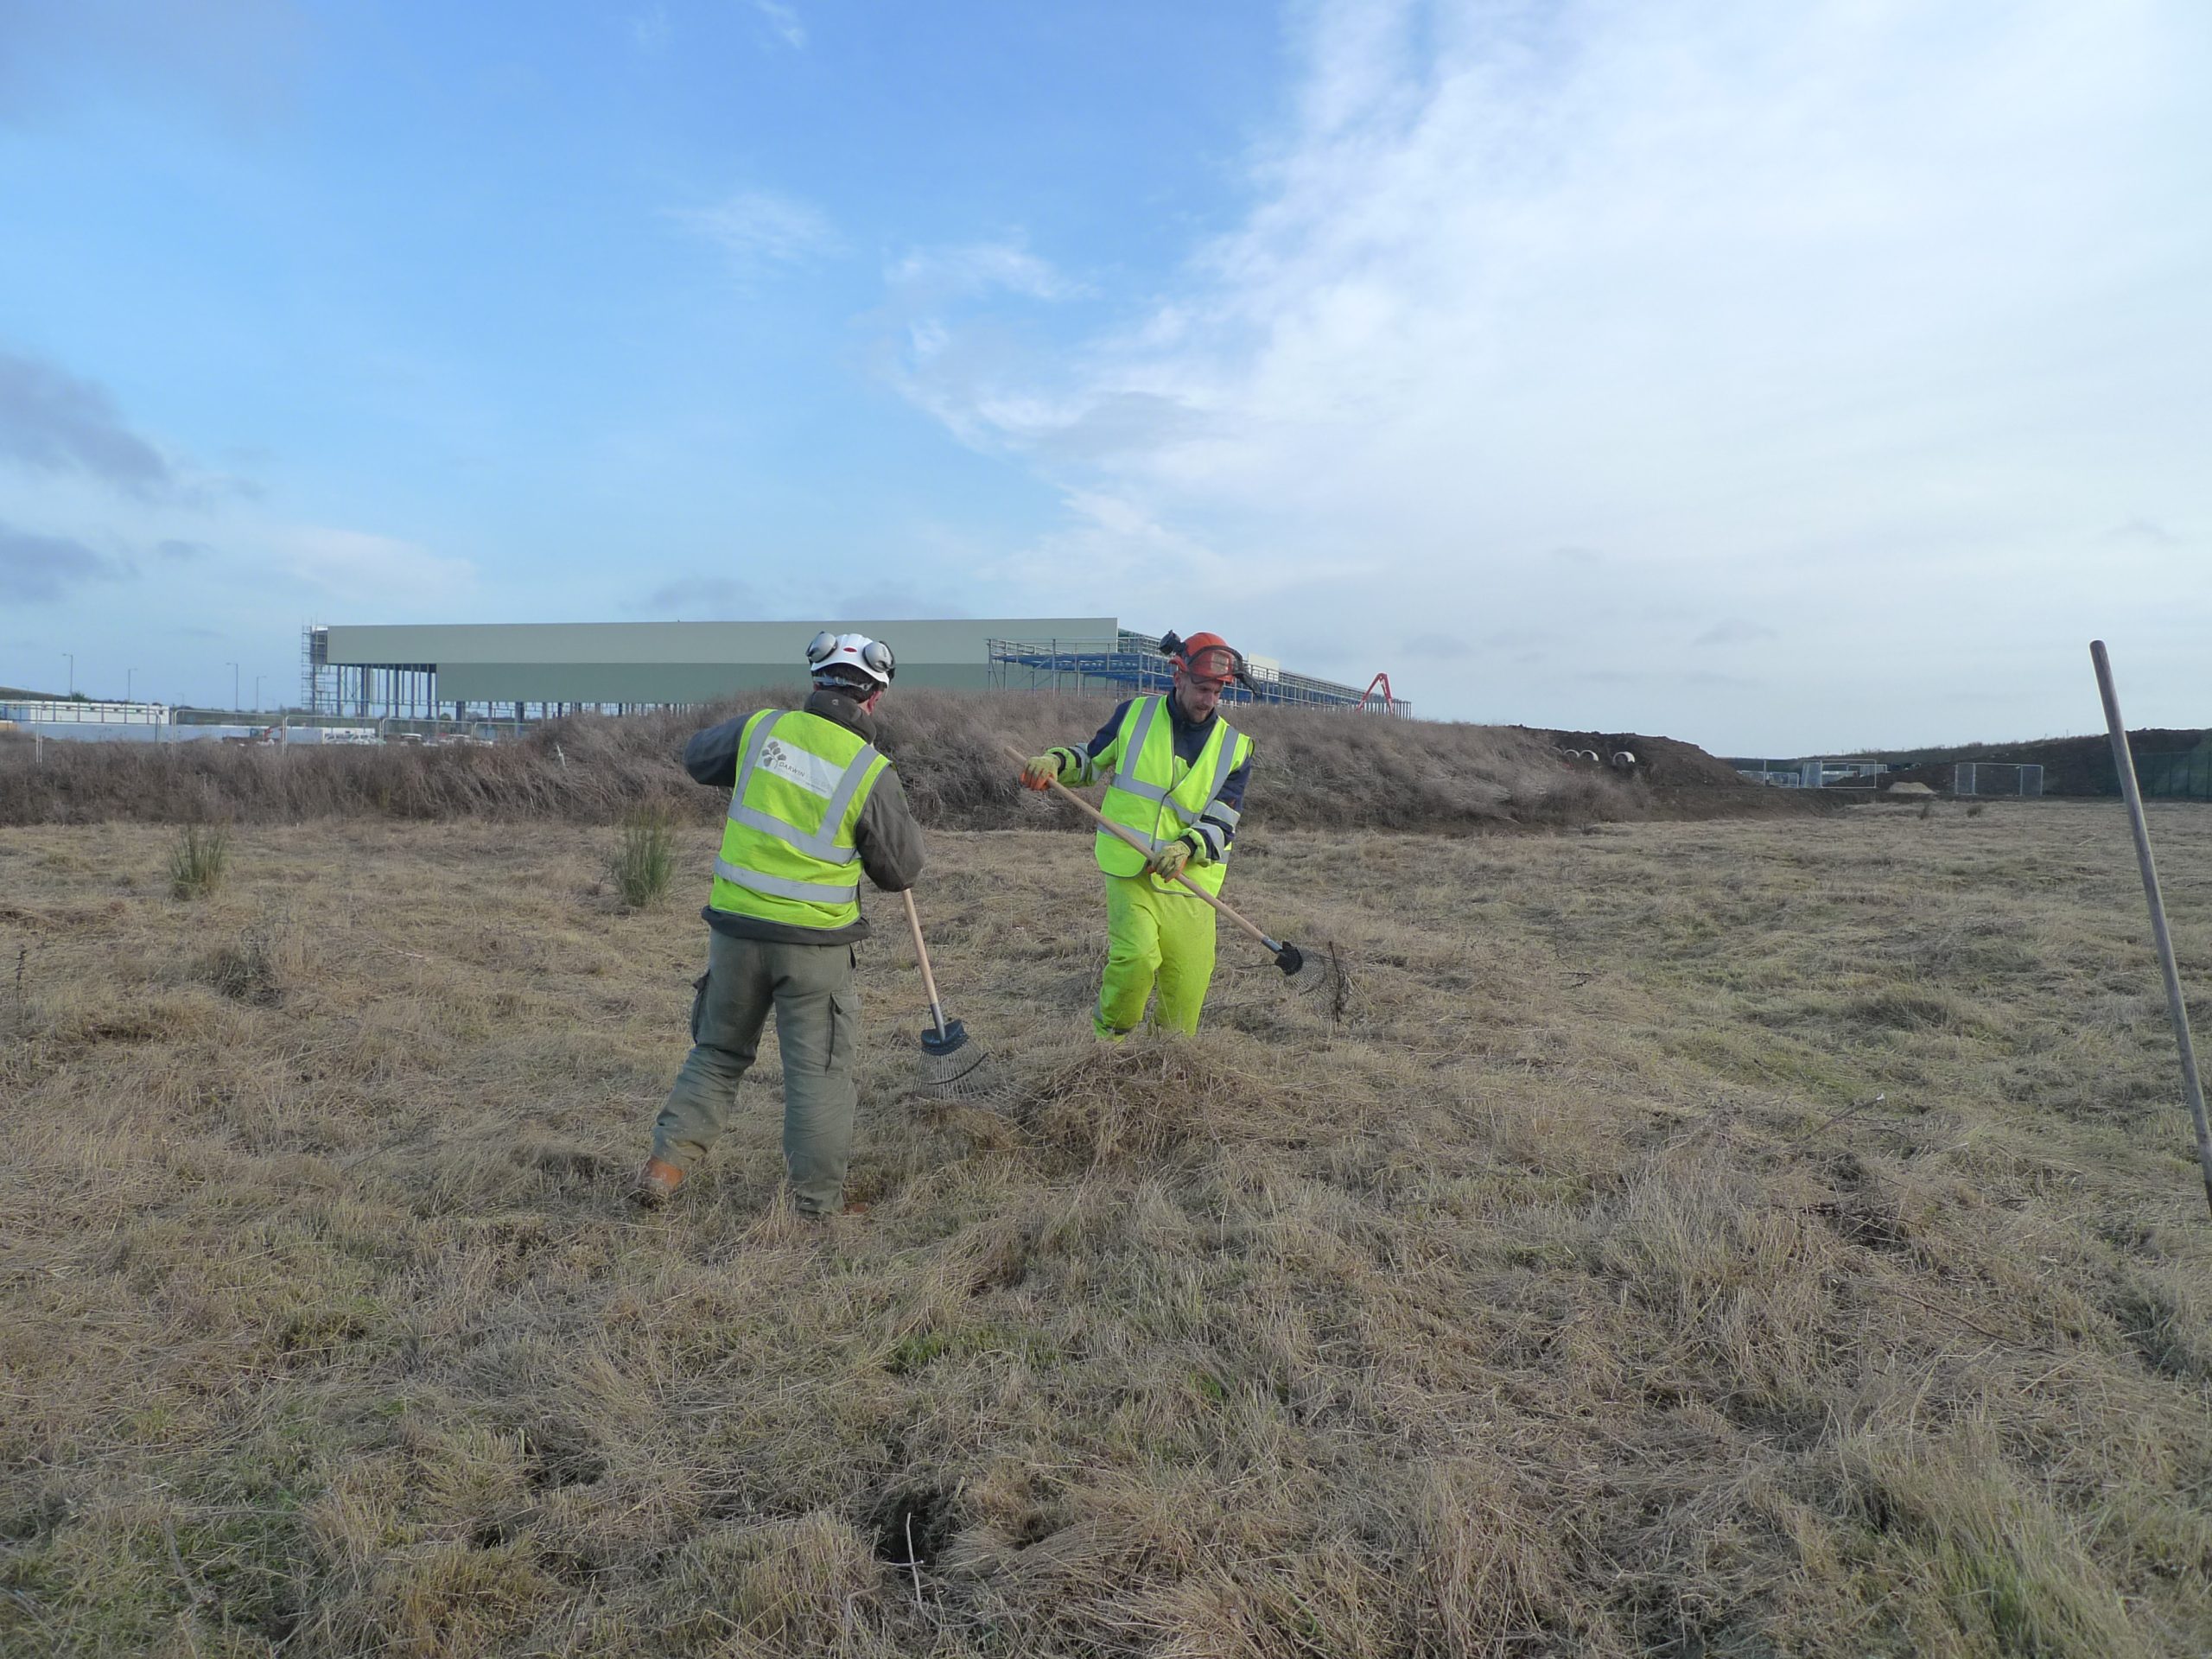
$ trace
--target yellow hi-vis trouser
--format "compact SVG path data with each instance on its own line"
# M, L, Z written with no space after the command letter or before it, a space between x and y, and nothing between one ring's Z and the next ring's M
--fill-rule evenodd
M1154 1024L1164 1030L1188 1034L1196 1031L1215 963L1217 918L1211 906L1179 889L1163 893L1150 876L1122 877L1109 874L1105 878L1109 927L1109 958L1103 972L1094 1029L1100 1038L1116 1039L1134 1030L1143 1020L1147 1000L1158 986Z

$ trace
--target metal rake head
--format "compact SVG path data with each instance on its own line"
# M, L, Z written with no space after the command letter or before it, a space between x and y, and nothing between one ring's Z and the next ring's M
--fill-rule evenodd
M927 1027L919 1034L923 1055L916 1085L918 1092L928 1097L942 1099L976 1099L990 1097L1001 1090L1002 1084L985 1052L967 1036L961 1021L948 1021L942 1031Z
M1313 954L1301 956L1300 969L1292 976L1292 983L1300 995L1325 998L1331 1020L1342 1020L1351 1006L1355 982L1344 957L1332 941L1318 948Z

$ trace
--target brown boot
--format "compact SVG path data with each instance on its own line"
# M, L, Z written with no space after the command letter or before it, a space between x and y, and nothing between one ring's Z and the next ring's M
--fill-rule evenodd
M650 1157L640 1171L632 1191L632 1200L642 1209L658 1209L671 1198L685 1178L683 1170L657 1157Z

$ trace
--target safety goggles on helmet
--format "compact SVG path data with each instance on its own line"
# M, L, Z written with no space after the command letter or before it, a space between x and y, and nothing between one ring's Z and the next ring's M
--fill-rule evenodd
M1224 687L1235 678L1237 667L1236 657L1230 648L1222 646L1192 652L1185 660L1186 671L1192 679L1199 683Z
M1197 683L1221 690L1243 677L1244 665L1243 657L1217 635L1204 632L1185 639L1170 632L1162 641L1162 650L1181 664L1189 678Z
M853 669L881 685L888 685L895 675L895 657L890 647L883 642L856 632L836 634L823 630L810 642L805 653L811 672L818 678L838 669Z

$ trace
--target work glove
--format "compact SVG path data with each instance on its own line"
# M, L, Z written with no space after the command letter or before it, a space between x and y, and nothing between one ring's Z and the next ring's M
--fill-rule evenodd
M1036 791L1045 790L1061 775L1062 758L1057 752L1049 752L1026 760L1020 779L1025 787Z
M1189 837L1185 836L1154 849L1146 860L1145 868L1147 873L1165 880L1173 881L1182 875L1195 850Z

